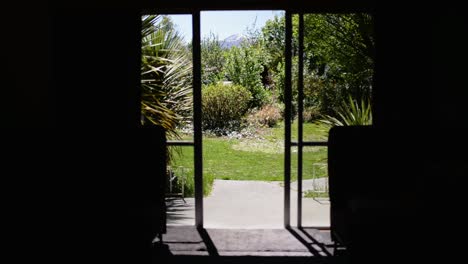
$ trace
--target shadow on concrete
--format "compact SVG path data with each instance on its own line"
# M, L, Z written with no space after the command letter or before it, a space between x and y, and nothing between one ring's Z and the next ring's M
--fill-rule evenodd
M217 249L207 231L203 228L197 228L198 231L205 245L210 256L219 257L219 254Z
M312 243L307 242L303 237L296 232L293 228L289 227L287 227L286 230L287 230L300 242L307 248L312 255L316 257L321 258L322 256L317 249L315 249L312 245Z
M326 256L330 256L334 255L326 248L324 241L320 241L313 236L313 235L309 233L317 230L313 229L305 229L302 227L298 227L298 231L299 230L308 238L312 241L312 244L314 244L318 246Z
M193 216L194 210L193 205L189 203L185 203L179 198L170 198L166 199L166 216L167 222L168 224L180 222L180 221L193 220L194 222L194 214Z

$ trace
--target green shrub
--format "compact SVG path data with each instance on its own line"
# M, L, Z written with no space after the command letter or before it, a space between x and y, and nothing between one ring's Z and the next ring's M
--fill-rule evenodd
M278 105L274 104L268 104L263 107L249 116L249 123L253 125L258 126L274 127L278 122L282 120L282 117L281 110Z
M230 85L216 84L203 87L202 92L202 107L203 129L235 129L240 127L241 121L248 109L248 104L251 98L251 93L244 87L237 85Z

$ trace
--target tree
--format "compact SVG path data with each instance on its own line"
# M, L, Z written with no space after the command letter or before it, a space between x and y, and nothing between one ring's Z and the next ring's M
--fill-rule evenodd
M162 126L166 131L169 137L179 137L176 128L184 123L190 116L192 105L192 61L189 52L182 42L182 38L174 28L172 23L169 18L159 15L149 15L142 18L142 53L141 76L141 110L145 120L154 124Z
M221 45L217 35L210 33L210 35L202 40L201 45L202 74L202 80L203 84L208 85L215 84L220 81L224 79L224 71L225 59Z
M262 73L264 69L262 63L263 60L262 51L254 46L244 45L240 47L233 47L226 53L226 74L229 80L236 84L246 87L252 93L252 98L249 104L250 108L256 107L260 107L268 100L268 93L264 88L262 82Z
M369 14L357 13L352 14L313 14L305 15L304 20L304 28L305 58L308 66L307 71L313 74L325 84L326 88L330 88L331 84L340 86L345 92L358 100L362 98L370 98L372 86L373 67L375 59L375 46L373 34L373 25L372 18Z
M272 69L276 69L279 63L284 63L285 34L285 21L284 16L279 16L275 15L275 16L272 20L268 20L265 25L262 29L262 36L264 43L265 48L269 53L270 59L269 63L268 68Z
M357 100L370 98L372 87L373 66L375 55L375 46L374 42L372 17L367 14L357 13L359 14L309 14L304 16L304 84L305 106L315 107L325 114L334 114L346 97L350 95ZM262 31L266 48L270 53L270 68L273 74L279 95L281 101L284 83L282 70L284 70L285 24L284 16L275 16L275 18L268 21ZM298 15L292 17L293 29L292 49L293 59L297 61L298 43ZM298 70L295 62L292 66L292 72L293 84L297 83ZM297 101L296 94L296 85L293 85L293 100Z

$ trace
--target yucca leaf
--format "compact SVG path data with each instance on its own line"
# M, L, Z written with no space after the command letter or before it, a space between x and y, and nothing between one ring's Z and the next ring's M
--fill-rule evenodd
M179 33L165 23L163 17L159 15L142 16L142 41L141 45L142 49L141 84L141 110L146 119L153 124L161 126L166 130L167 137L171 139L180 139L177 129L184 121L190 118L187 114L191 111L192 105L192 87L191 83L192 67L191 55L183 43ZM172 160L174 148L168 148L168 162Z
M370 101L368 100L362 99L360 104L350 96L342 104L339 108L339 111L335 114L338 116L334 117L329 115L325 115L323 119L319 122L330 126L339 126L364 125L372 125L372 115Z

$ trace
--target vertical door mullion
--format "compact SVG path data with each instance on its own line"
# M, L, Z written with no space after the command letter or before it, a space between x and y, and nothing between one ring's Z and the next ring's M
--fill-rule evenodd
M285 17L285 63L285 96L284 94L285 102L285 142L284 165L284 186L285 190L284 195L284 224L285 228L290 227L290 190L291 168L291 121L292 105L291 72L291 49L292 29L291 12L286 10Z
M304 37L304 22L303 13L299 13L299 51L298 64L298 150L297 179L298 183L297 222L298 227L302 227L302 187L303 165L303 100L304 96L303 91L303 57L304 45L303 41Z
M203 171L202 160L203 162L202 153L202 124L201 79L201 68L200 25L200 11L192 12L192 27L193 39L192 43L193 47L193 97L194 127L194 164L195 162L194 170L195 182L194 180L195 194L195 224L197 228L203 228Z

